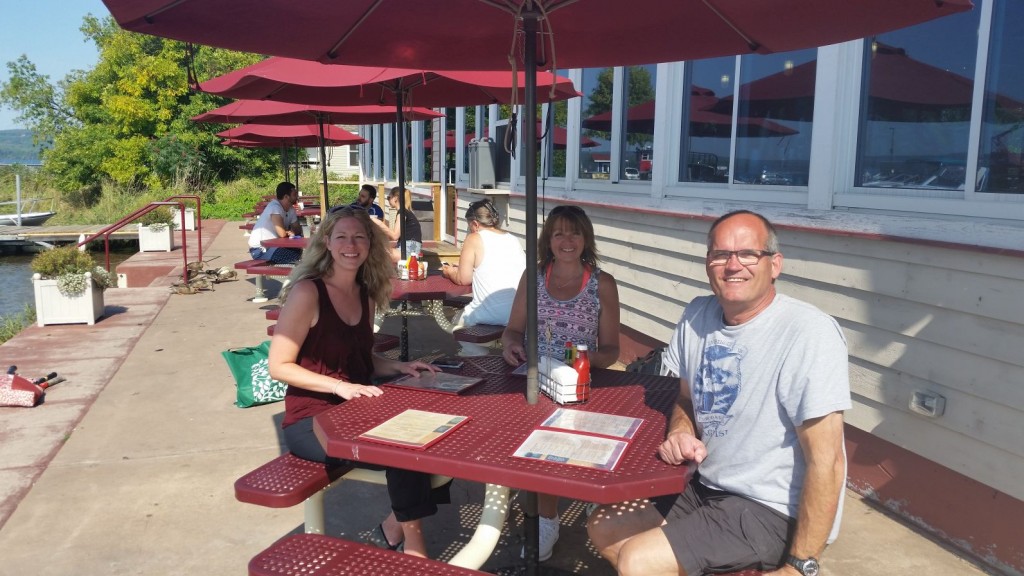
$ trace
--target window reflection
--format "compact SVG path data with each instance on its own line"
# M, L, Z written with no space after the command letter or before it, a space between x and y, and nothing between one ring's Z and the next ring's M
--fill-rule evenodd
M537 133L542 137L538 145L538 155L545 154L547 159L545 164L541 165L538 157L538 174L549 177L566 177L566 149L568 141L567 124L568 105L566 101L559 101L543 106L544 113L548 114L546 125L541 121L540 126L549 126L546 130ZM586 137L582 143L582 148L588 148L597 143Z
M1024 2L999 2L993 6L993 19L984 104L977 177L977 191L983 192L1024 193L1024 77L1020 72L1020 54L1024 53Z
M611 148L610 144L612 99L614 83L612 67L583 69L580 90L583 94L581 105L583 124L581 131L581 141L588 140L597 144L580 149L579 178L606 180L610 178L610 168ZM608 127L588 128L587 119L606 113L608 117Z
M727 182L731 171L730 160L732 113L732 95L734 87L735 57L724 57L695 61L688 64L691 80L687 98L679 104L683 109L682 117L689 118L682 123L679 182Z
M979 10L975 10L885 34L866 40L863 83L868 97L863 101L858 139L856 185L872 188L898 188L963 190L969 140L969 129L972 107Z
M816 48L768 55L750 55L741 57L736 151L734 182L773 185L806 186L809 172L816 66Z
M624 67L624 82L628 88L624 102L625 133L624 134L619 174L620 180L650 180L652 167L655 101L656 65Z

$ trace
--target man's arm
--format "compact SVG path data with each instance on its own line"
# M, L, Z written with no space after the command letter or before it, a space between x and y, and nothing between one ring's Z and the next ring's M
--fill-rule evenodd
M680 465L693 460L699 464L707 455L706 447L696 436L696 429L693 418L693 409L689 384L685 378L680 378L680 389L677 401L673 408L665 441L658 448L659 455L665 462L675 465Z
M796 529L789 548L789 554L802 559L813 557L819 558L824 549L836 515L845 477L845 462L843 448L843 418L841 412L834 412L825 416L807 420L796 429L807 466L803 487L800 498ZM796 575L800 573L794 568L785 564L777 573Z
M283 216L279 214L271 214L270 218L276 234L278 238L283 238L291 236L291 232L286 229Z

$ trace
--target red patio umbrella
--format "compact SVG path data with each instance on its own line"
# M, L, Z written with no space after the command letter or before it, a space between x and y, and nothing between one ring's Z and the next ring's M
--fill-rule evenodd
M396 112L393 107L374 105L348 106L332 106L290 103L268 100L237 100L233 102L191 118L193 121L200 122L229 124L234 123L255 123L274 125L288 125L305 124L322 119L326 124L381 124L395 122ZM425 108L408 108L403 111L403 119L418 121L444 117L444 114Z
M435 107L464 106L497 103L517 103L526 97L526 73L510 76L507 72L491 71L436 71L324 64L287 58L271 58L202 83L200 90L232 98L265 99L312 104L393 104L396 109L396 121L401 123L404 108L413 98L420 105ZM568 79L549 73L536 71L536 84L545 88L540 95L534 94L533 101L563 100L580 95ZM398 130L398 187L405 187L404 130ZM404 195L399 195L400 209L404 209ZM401 220L401 237L405 239L404 220ZM405 255L405 241L400 243L403 259Z
M395 122L397 112L391 107L373 105L357 106L322 106L261 100L238 100L214 110L196 116L191 119L198 122L235 123L257 122L261 124L280 125L295 125L308 124L311 120L316 121L318 125L343 124L375 124ZM402 117L407 120L423 120L443 117L444 115L425 108L408 108L402 110ZM322 210L326 210L329 205L325 146L319 146L323 184L321 199Z

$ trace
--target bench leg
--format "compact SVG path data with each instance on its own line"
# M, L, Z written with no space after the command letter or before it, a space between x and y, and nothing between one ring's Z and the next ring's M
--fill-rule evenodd
M444 313L444 309L443 300L432 300L428 302L427 307L428 313L432 315L435 320L442 330L451 333L453 328L450 322Z
M310 496L304 503L304 529L306 534L324 534L325 523L324 504L325 494L328 487Z
M265 294L263 283L263 274L258 274L255 279L256 293L252 301L255 303L264 303L268 301L268 299Z
M460 567L477 570L483 565L492 554L499 540L507 515L509 507L509 491L507 487L487 483L485 490L484 504L478 526L471 539L448 563Z

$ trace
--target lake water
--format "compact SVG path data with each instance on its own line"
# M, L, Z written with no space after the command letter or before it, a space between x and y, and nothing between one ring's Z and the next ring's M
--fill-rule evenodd
M34 304L33 286L31 281L32 275L30 264L33 254L20 254L16 255L0 255L0 316L7 316L22 312L27 304ZM111 252L111 266L113 267L128 258L131 254ZM99 265L103 264L104 257L103 253L94 253L93 257Z

